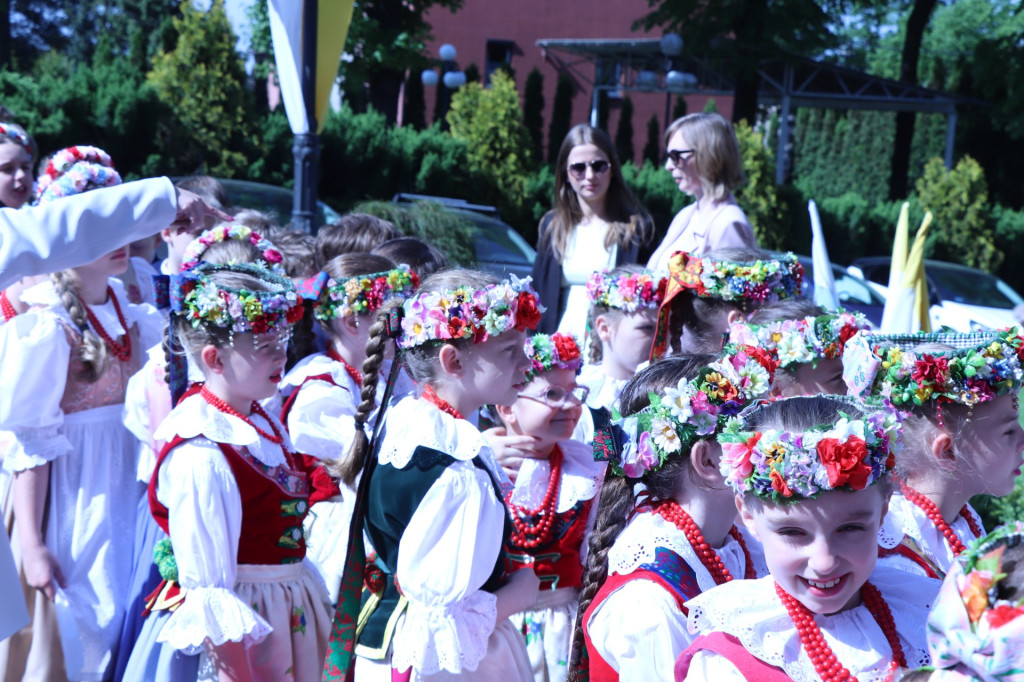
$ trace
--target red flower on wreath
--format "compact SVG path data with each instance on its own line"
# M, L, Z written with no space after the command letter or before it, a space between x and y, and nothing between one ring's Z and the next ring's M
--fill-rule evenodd
M453 317L449 319L447 326L449 334L449 338L456 339L462 338L464 331L468 324L460 317Z
M787 498L791 497L792 493L790 489L780 473L773 466L770 471L770 477L772 488L778 493Z
M940 386L944 384L949 372L949 367L948 358L923 354L917 362L911 376L914 381L922 385L935 385Z
M845 484L855 490L864 489L872 472L871 466L865 463L868 455L867 445L864 440L852 435L845 443L840 443L838 439L832 438L821 439L816 447L820 460L825 466L830 486L835 488Z
M556 333L550 336L559 358L563 363L572 362L580 357L580 350L574 339L569 335L560 333Z
M541 320L541 313L537 306L537 299L534 294L527 292L520 292L517 299L516 312L515 329L519 331L523 331L527 329L535 329Z
M300 304L289 308L286 312L286 321L289 323L295 323L302 319L304 315L304 306Z

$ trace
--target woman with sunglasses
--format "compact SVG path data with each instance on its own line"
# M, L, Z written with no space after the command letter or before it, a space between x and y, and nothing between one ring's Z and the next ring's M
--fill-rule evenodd
M724 248L756 248L756 240L752 229L743 211L737 204L731 192L745 181L738 141L731 124L718 113L696 113L679 118L670 125L665 134L667 150L665 166L682 192L693 196L695 200L675 216L665 237L647 263L648 270L667 270L669 256L674 252L683 251L699 256L709 251Z
M555 167L555 206L540 221L537 255L532 273L534 285L546 310L538 328L538 332L551 333L557 330L584 336L588 306L585 283L594 271L645 261L653 247L654 226L650 215L626 186L612 141L605 131L580 123L570 130L561 145Z

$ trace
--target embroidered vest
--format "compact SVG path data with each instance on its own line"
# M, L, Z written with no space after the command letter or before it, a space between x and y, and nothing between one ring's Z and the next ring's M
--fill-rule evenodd
M577 501L573 507L565 512L557 513L552 528L552 540L546 545L531 548L519 547L511 540L508 551L513 572L529 564L532 557L533 562L532 567L541 582L540 590L550 590L564 588L579 588L582 581L583 567L580 561L580 553L586 529L587 518L594 500ZM522 520L528 524L536 524L540 519L540 515L523 515Z

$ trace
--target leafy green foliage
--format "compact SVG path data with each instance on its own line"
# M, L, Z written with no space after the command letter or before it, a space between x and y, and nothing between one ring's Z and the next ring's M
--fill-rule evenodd
M648 121L646 128L646 140L642 155L642 162L649 162L655 166L659 165L662 154L661 147L661 138L659 122L656 115L652 115Z
M626 96L622 101L614 141L616 149L620 162L633 161L635 157L635 152L633 142L633 103L630 97Z
M685 99L682 95L678 95L674 104L671 116L673 121L686 115L687 113L687 103ZM667 125L671 123L670 120Z
M547 153L548 163L555 163L561 144L571 128L572 108L572 100L575 93L572 80L566 74L560 74L558 78L549 128Z
M544 108L543 85L543 75L538 68L534 67L528 74L524 89L523 108L523 122L530 136L533 159L543 159L543 112Z
M778 196L774 182L774 155L770 147L765 144L762 133L748 125L744 120L734 126L743 159L744 172L747 178L747 182L735 192L737 201L743 209L754 231L758 243L762 248L773 249L781 249L785 241L785 212Z
M421 201L408 205L400 206L390 202L378 201L366 201L356 205L354 210L374 215L391 222L404 234L417 237L431 243L445 255L452 265L470 267L474 265L475 257L471 244L473 225L466 220L445 209L441 203L429 201Z
M403 116L403 124L422 131L426 126L426 108L424 88L421 77L419 73L411 73L406 80L405 85Z
M662 167L646 161L638 168L632 163L623 164L622 170L625 181L636 197L647 209L651 214L655 224L657 241L661 240L675 214L693 200L689 196L681 192L669 173Z

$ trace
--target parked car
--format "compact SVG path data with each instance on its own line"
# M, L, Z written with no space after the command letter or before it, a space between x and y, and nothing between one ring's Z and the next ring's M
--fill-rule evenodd
M840 305L845 309L852 312L862 312L875 328L880 327L885 302L884 298L874 291L870 283L839 265L832 264L832 272ZM802 286L803 295L809 298L813 298L813 261L811 257L802 255L797 258L803 266L805 271L805 275Z
M283 226L291 220L294 199L292 190L277 186L263 183L242 180L217 178L218 182L223 186L234 209L248 208L258 210L272 215L278 224ZM318 201L318 225L324 225L334 222L342 216L323 201ZM176 182L184 178L175 177L171 179Z
M514 274L522 278L531 274L536 252L513 227L500 220L496 207L472 204L460 199L411 194L396 194L392 201L397 204L406 204L418 201L434 201L444 206L446 210L465 220L472 225L473 231L471 239L477 268L501 278Z
M1024 303L1024 299L1011 287L998 277L974 268L941 261L925 259L925 269L930 301L930 318L933 330L945 325L957 331L974 331L984 329L1003 328L1018 322L1013 308ZM849 271L866 279L883 297L887 295L891 258L884 256L857 259L849 266Z

